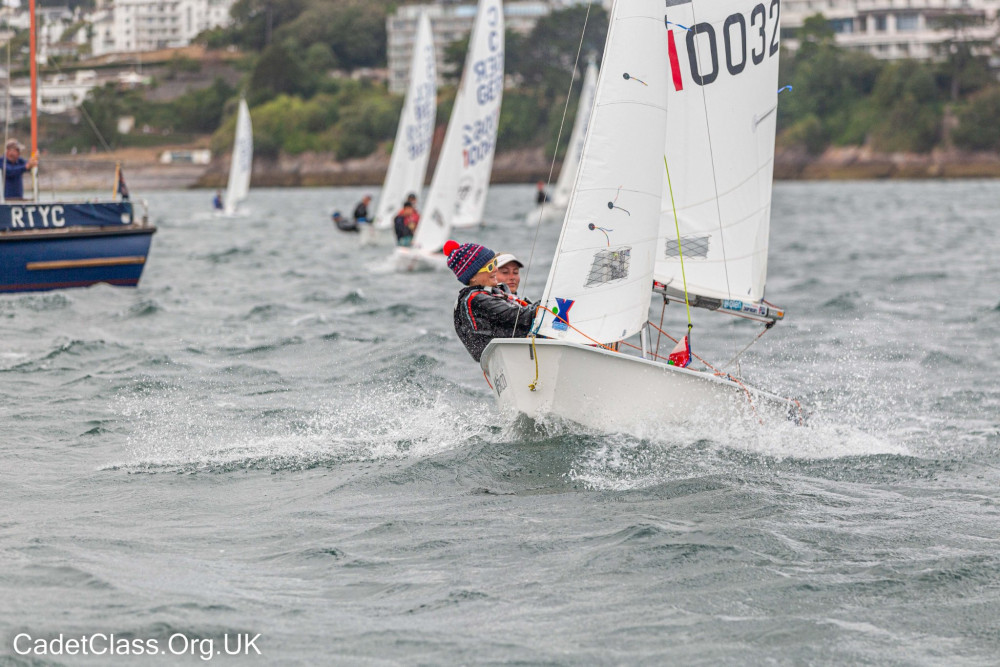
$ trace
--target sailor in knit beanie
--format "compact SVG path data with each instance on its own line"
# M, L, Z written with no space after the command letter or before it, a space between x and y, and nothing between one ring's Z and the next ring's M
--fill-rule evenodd
M528 304L513 297L510 293L499 288L496 277L497 260L493 251L481 245L470 243L460 244L449 240L444 246L444 252L448 257L448 265L462 284L467 286L460 290L453 315L456 333L472 357L479 362L486 347L495 338L514 338L527 336L530 332L538 304Z
M470 280L482 269L488 266L496 255L494 251L482 245L471 243L458 244L456 241L450 240L444 244L443 252L448 258L447 263L458 279L463 285L468 285Z

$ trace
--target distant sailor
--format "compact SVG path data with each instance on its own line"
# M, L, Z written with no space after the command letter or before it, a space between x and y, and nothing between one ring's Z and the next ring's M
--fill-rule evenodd
M4 196L6 200L16 200L23 199L23 173L38 165L37 157L33 156L26 162L21 156L21 145L15 140L11 139L7 142L5 155L0 165L4 172L5 178Z
M221 191L216 191L215 195L212 202L214 210L223 210L224 206L223 199Z
M334 223L339 230L349 232L355 232L359 231L358 227L354 222L343 217L340 211L334 211L331 216Z
M530 332L534 317L535 305L518 300L498 287L496 268L497 263L495 253L484 246L471 243L460 244L450 240L443 246L448 265L465 288L460 291L453 315L456 333L472 357L478 362L488 343L495 338L513 338L526 337Z
M411 245L419 217L412 205L409 198L394 218L394 229L397 239L397 245L407 247Z
M545 181L538 181L537 184L536 200L536 204L539 205L543 204L549 201L549 197L545 189Z
M365 195L355 209L353 214L353 218L355 225L361 225L371 222L371 218L368 211L368 206L371 201L371 195Z
M419 224L420 216L419 212L417 208L417 194L411 193L407 196L406 203L410 204L413 210L413 225L415 230L416 225Z

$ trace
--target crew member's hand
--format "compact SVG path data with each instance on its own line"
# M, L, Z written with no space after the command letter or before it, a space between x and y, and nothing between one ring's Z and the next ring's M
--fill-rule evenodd
M32 156L28 161L26 164L26 169L31 169L37 166L38 164L38 159L36 156Z

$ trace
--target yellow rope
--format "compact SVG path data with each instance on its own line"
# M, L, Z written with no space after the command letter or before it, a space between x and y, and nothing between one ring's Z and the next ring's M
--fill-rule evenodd
M536 336L532 335L531 338L531 342L532 356L534 360L535 364L535 377L533 381L529 384L529 390L533 392L536 390L536 386L539 378L539 373L538 358L535 343ZM536 311L537 314L537 308Z
M681 236L679 230L679 225L669 171L666 156L664 155L664 162L670 195L677 236L678 250L684 290L685 302L687 313L688 326L689 332L692 327L690 307L686 279L682 249Z

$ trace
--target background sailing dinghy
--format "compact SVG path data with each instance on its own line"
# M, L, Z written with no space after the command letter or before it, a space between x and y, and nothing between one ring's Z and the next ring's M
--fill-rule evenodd
M580 169L534 328L541 338L493 340L480 361L501 407L537 418L556 416L601 430L641 432L652 423L674 423L708 416L715 418L751 413L761 419L798 414L798 403L751 387L731 376L685 368L691 357L686 336L666 360L650 350L647 319L656 275L663 298L684 298L683 279L677 279L683 253L694 304L772 324L784 313L762 302L770 205L778 65L776 48L778 16L749 0L695 0L666 7L658 0L634 0L614 4L593 114ZM638 357L618 352L619 342L638 334ZM728 287L711 292L712 277L731 266ZM677 194L677 222L673 216L672 191Z
M592 58L587 64L573 128L555 189L549 202L537 206L526 215L525 221L529 226L563 220L571 196L578 171L593 106L597 83L597 66Z
M426 202L411 248L398 247L394 256L394 267L400 271L446 267L446 259L441 250L453 227L477 225L481 223L493 163L504 79L504 23L502 2L498 0L480 0L462 76L455 102Z
M223 214L228 217L236 216L238 204L246 199L249 193L252 173L253 153L253 133L249 109L245 99L241 98L239 103L236 128L227 187L224 197L224 205Z
M425 13L420 14L409 76L409 82L394 142L389 166L374 214L374 223L361 226L361 243L368 245L379 243L380 237L394 239L394 219L409 194L418 194L417 211L424 209L420 199L429 160L436 120L436 71L435 50L430 22Z
M113 194L110 200L77 202L63 200L39 201L37 173L32 174L33 201L0 201L0 292L42 291L62 288L83 287L98 283L122 286L137 286L147 257L155 227L149 225L146 213L137 221L119 165L114 176ZM30 21L31 129L31 155L38 154L36 30L35 1L29 3Z

